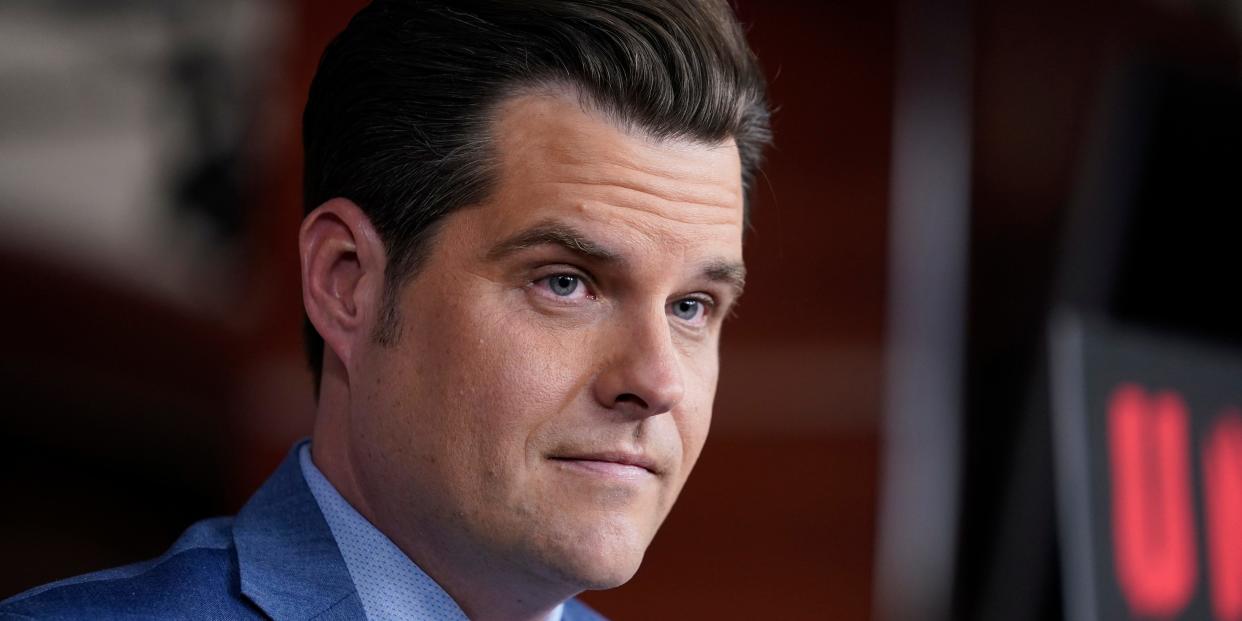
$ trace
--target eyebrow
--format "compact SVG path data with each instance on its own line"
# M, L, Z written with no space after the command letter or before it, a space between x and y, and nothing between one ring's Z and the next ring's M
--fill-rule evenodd
M711 281L725 284L733 288L735 298L741 296L745 287L746 269L742 262L714 261L705 266L702 273L705 278Z
M559 222L550 222L536 225L498 243L487 252L487 259L494 261L527 249L548 245L560 247L575 254L605 263L623 264L627 262L620 253L604 247L573 227ZM743 263L724 260L707 262L701 270L702 277L712 282L722 283L733 289L735 297L740 297L745 285L746 269Z
M618 253L602 246L568 225L557 223L545 223L533 227L517 234L495 245L487 254L489 260L497 260L517 252L538 246L551 245L558 246L576 254L590 258L600 262L615 263L624 263L623 257Z

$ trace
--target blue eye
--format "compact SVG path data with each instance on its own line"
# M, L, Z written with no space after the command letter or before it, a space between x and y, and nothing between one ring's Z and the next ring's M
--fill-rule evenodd
M573 294L580 287L580 279L575 276L567 274L559 274L547 278L548 286L552 293L558 296L567 297Z
M705 309L702 301L692 298L686 298L675 301L671 306L671 311L673 315L682 320L692 322L698 319Z

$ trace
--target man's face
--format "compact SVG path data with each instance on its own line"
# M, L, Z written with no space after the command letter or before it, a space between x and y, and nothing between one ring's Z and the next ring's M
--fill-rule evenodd
M375 521L405 550L430 566L469 563L577 589L613 587L629 580L695 464L708 431L717 379L720 324L741 289L743 207L738 154L732 139L717 145L654 141L638 133L624 133L600 115L585 112L574 97L523 94L508 101L498 111L493 136L499 164L497 187L486 202L446 216L420 271L398 294L399 332L395 345L366 347L351 372L351 460Z

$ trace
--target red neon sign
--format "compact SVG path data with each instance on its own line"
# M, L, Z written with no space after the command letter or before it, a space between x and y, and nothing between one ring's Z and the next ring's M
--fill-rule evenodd
M1227 412L1217 420L1204 445L1202 458L1205 490L1205 520L1210 548L1208 554L1213 614L1222 621L1236 621L1242 619L1242 413L1235 409Z
M1188 455L1188 416L1185 404L1176 393L1164 392L1151 396L1138 385L1124 384L1115 390L1109 406L1109 437L1113 482L1113 527L1116 570L1122 591L1135 616L1165 618L1175 616L1189 601L1194 591L1197 575Z
M1108 405L1108 437L1112 487L1112 526L1115 570L1122 595L1135 618L1172 619L1182 613L1194 595L1198 579L1194 504L1192 496L1190 418L1185 402L1177 392L1167 391L1151 394L1135 383L1123 383L1114 390ZM1231 408L1215 419L1202 441L1200 456L1204 487L1204 521L1206 529L1208 581L1212 614L1219 621L1242 621L1242 411Z

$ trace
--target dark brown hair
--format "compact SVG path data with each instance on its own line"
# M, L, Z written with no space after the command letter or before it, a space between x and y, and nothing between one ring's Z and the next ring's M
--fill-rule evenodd
M620 124L641 129L655 138L682 138L711 143L732 137L740 150L743 187L749 191L770 138L764 77L726 0L376 0L359 12L325 50L313 80L303 118L305 212L337 196L352 200L367 214L385 244L388 256L384 307L375 338L381 342L396 340L396 291L416 272L440 219L451 211L486 199L493 177L487 137L491 114L501 99L528 86L562 85ZM324 343L308 320L305 325L308 355L318 391Z

